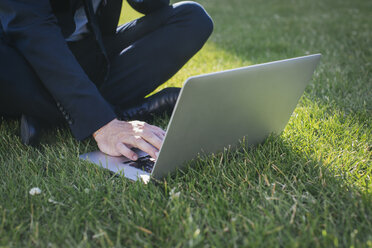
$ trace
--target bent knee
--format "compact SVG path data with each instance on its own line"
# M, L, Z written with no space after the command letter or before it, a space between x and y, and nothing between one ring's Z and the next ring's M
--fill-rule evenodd
M210 36L213 30L214 25L211 17L210 16L203 7L198 3L191 1L182 1L184 2L179 2L173 5L175 8L180 10L180 12L187 16L194 29L197 29L208 37Z

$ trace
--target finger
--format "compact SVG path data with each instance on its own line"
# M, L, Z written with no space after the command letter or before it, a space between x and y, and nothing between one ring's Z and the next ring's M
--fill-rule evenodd
M160 128L158 129L160 129L159 131L164 137L166 133L166 131Z
M138 158L137 154L130 149L124 144L122 143L118 143L116 146L117 150L124 156L132 160L134 160L134 161L138 159Z
M153 130L154 134L155 133L160 137L164 138L166 134L166 132L165 131L160 129L161 130L157 129Z
M148 143L143 139L139 136L135 136L135 145L136 147L150 155L152 157L156 159L157 158L158 150L153 146Z
M165 136L165 131L160 128L156 126L145 123L144 127L144 131L142 132L145 132L149 130L153 133L158 137L160 138L161 143L160 145L156 145L152 144L159 149L160 149L160 148ZM148 141L150 141L149 139Z
M165 136L166 132L163 130L158 131L156 132L160 134L160 135Z
M156 135L161 139L162 143L165 137L162 133L156 132L155 131L155 135Z
M156 134L151 131L146 130L146 131L143 132L141 136L142 136L142 138L150 144L157 148L159 150L162 144L162 139L156 135Z
M148 124L149 128L151 128L151 129L155 131L153 132L158 132L163 134L164 135L165 135L165 131L159 127L152 125Z

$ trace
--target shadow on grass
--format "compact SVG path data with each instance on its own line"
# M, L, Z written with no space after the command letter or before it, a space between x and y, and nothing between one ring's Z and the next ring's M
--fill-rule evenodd
M173 177L167 177L168 188L174 187L182 192L191 202L186 205L193 209L203 209L201 215L213 212L218 215L212 220L204 220L200 217L200 228L207 228L206 236L215 232L221 236L221 240L216 240L217 244L223 240L234 240L236 232L248 238L249 242L240 241L242 245L252 244L274 246L300 245L305 243L309 246L332 246L336 244L343 246L353 245L357 246L365 244L372 238L368 231L372 228L371 208L372 200L371 195L347 182L344 178L334 176L334 168L329 167L321 160L313 160L289 141L280 136L271 136L264 143L253 148L246 147L243 143L236 149L226 149L222 152L199 158L189 163L191 167L179 172ZM291 236L290 242L285 239Z

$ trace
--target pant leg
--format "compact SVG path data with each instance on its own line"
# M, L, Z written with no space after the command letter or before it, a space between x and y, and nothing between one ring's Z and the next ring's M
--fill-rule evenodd
M100 86L100 90L103 95L111 104L124 108L135 103L140 100L174 75L196 52L200 50L212 32L213 24L210 18L203 8L199 4L192 2L180 2L134 21L119 28L116 37L111 39L105 38L105 44L111 59L111 65L110 74L108 80Z
M10 46L0 39L0 115L7 117L18 117L23 114L28 115L40 120L47 125L55 125L62 122L64 119L57 107L55 101L42 84L36 74L28 63L24 58L17 50Z

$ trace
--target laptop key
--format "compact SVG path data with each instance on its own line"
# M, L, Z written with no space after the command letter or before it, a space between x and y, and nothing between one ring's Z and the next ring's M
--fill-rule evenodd
M151 173L155 162L154 161L154 160L150 158L152 157L148 155L148 156L138 158L137 161L133 161L125 162L125 164L129 164L128 165L144 171Z

